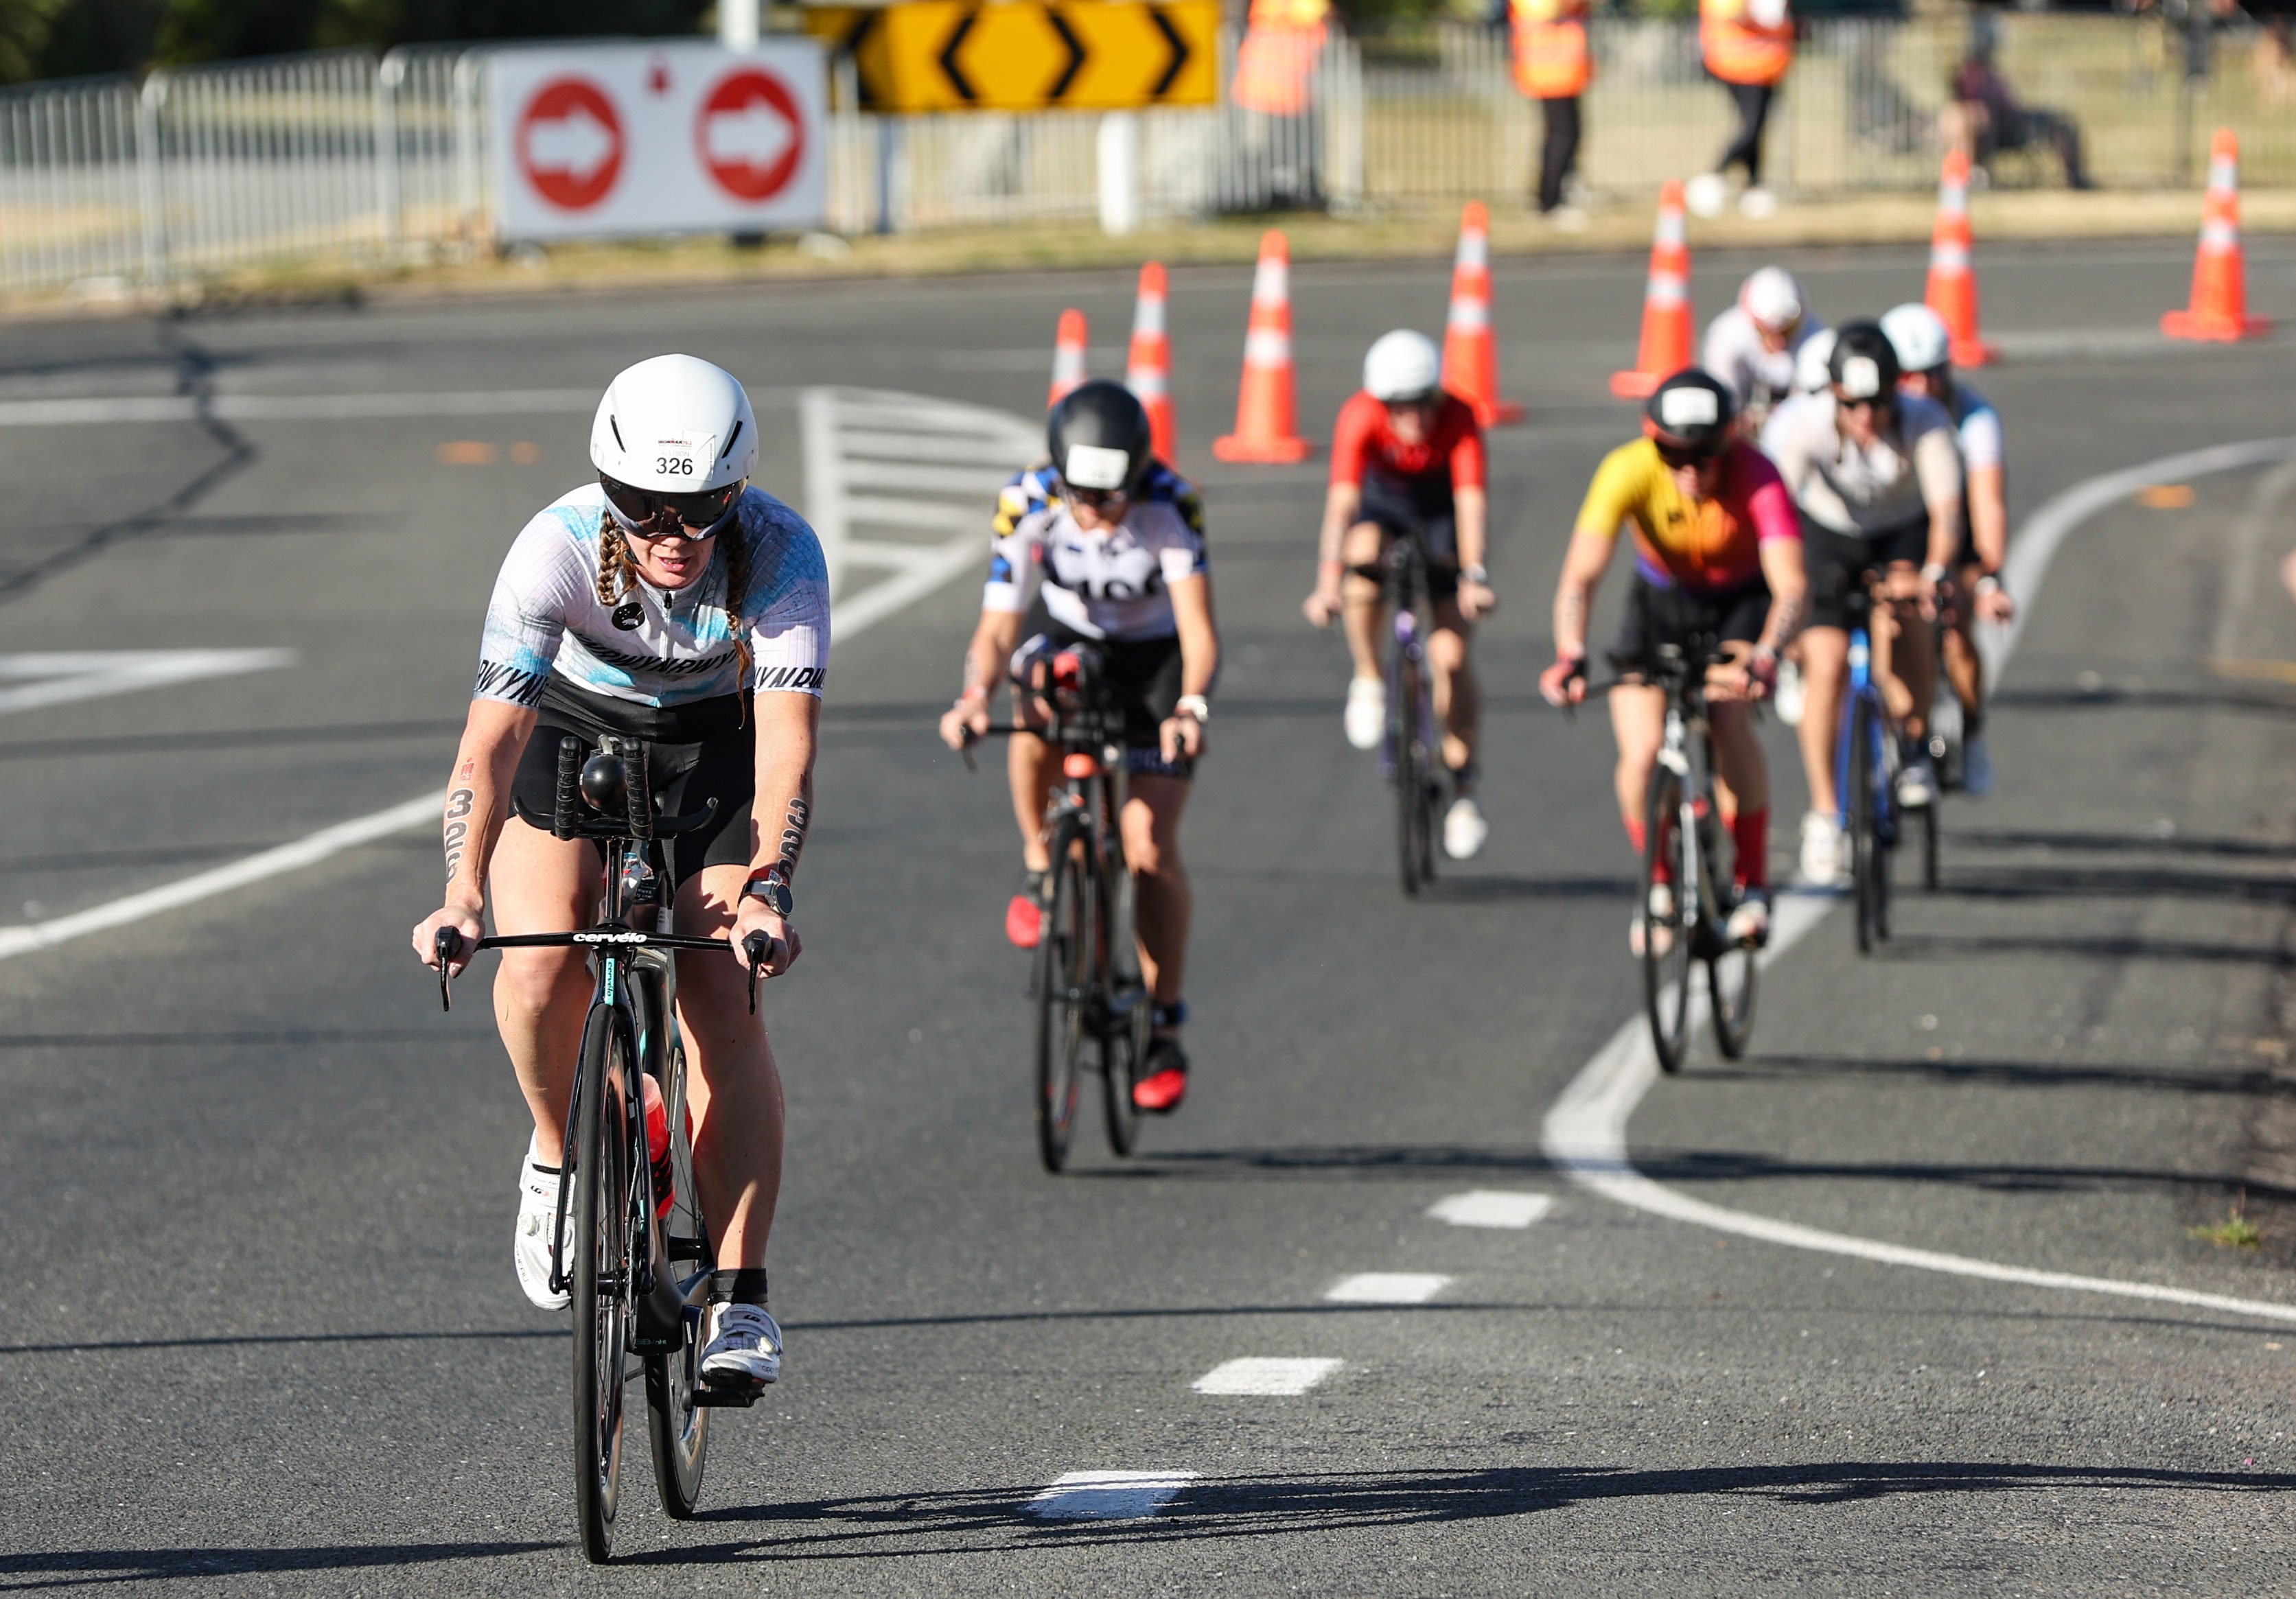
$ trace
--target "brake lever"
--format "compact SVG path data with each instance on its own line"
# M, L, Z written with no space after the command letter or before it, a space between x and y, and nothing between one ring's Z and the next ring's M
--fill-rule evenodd
M753 1016L757 1013L758 986L763 973L763 968L775 941L767 934L760 931L752 932L743 942L742 948L749 960L749 977L748 994L749 1013Z
M437 961L443 1012L451 1012L451 978L450 963L459 952L462 941L459 933L450 926L438 929L434 941L434 953Z

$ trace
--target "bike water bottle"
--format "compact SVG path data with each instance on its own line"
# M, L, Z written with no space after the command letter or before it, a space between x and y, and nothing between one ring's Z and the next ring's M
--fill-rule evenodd
M641 1077L646 1137L658 1218L668 1218L674 1202L674 1174L669 1132L664 1100L660 1086L651 1073Z

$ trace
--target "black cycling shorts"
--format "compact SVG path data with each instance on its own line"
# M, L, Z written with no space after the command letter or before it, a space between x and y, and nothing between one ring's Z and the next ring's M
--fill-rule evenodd
M1456 598L1459 570L1453 488L1447 466L1436 472L1408 477L1366 466L1361 485L1357 522L1374 522L1388 537L1417 536L1427 563L1430 595L1438 601Z
M1702 591L1660 586L1637 572L1628 593L1620 627L1608 653L1612 665L1622 672L1646 672L1656 667L1655 649L1667 644L1683 644L1692 635L1709 634L1723 643L1759 641L1768 616L1773 596L1761 578L1730 590Z
M1805 513L1800 518L1809 603L1807 627L1848 629L1854 624L1849 598L1865 588L1867 578L1894 564L1906 562L1919 569L1927 560L1929 528L1926 517L1866 537L1847 536L1817 523Z
M1166 761L1161 752L1161 726L1174 713L1182 692L1183 660L1177 635L1145 640L1095 639L1077 632L1051 619L1039 594L1023 619L1021 634L1023 643L1040 636L1056 647L1078 643L1090 645L1101 654L1107 682L1123 712L1127 769L1132 773L1188 778L1193 773L1192 760Z
M639 737L651 745L648 774L660 816L671 816L701 810L710 798L718 801L709 821L697 830L664 841L677 887L709 865L749 865L755 775L755 726L740 695L726 695L662 709L585 692L553 676L545 685L537 723L513 778L512 797L546 829L554 812L560 742L570 734L583 742L586 760L603 734Z

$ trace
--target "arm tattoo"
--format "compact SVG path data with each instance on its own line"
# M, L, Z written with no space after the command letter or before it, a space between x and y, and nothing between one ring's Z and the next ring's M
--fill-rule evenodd
M474 791L467 786L458 786L448 794L446 805L443 839L447 882L451 884L457 875L469 840L470 817L474 803Z
M1801 595L1792 595L1779 599L1775 603L1772 614L1771 641L1773 649L1783 649L1794 639L1800 628L1804 602Z
M807 799L801 795L792 797L788 800L784 827L780 836L777 865L784 880L792 882L809 824L810 805Z
M1580 636L1583 646L1587 609L1587 597L1582 589L1567 586L1558 595L1555 605L1557 642L1559 646L1561 635L1566 632L1575 632Z

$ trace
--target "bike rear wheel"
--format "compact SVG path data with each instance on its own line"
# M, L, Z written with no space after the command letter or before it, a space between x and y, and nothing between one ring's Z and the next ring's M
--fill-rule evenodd
M1701 936L1706 948L1705 967L1716 1042L1725 1058L1740 1059L1751 1037L1759 976L1759 949L1729 939L1726 930L1730 902L1725 890L1734 876L1720 857L1719 843L1723 830L1710 819L1702 822L1701 859L1706 925Z
M629 1068L619 1020L611 1011L593 1009L582 1047L569 1245L572 1261L574 1435L578 1517L585 1555L594 1564L611 1557L618 1505L631 1275L630 1132L625 1096Z
M1119 973L1108 984L1099 1043L1105 1132L1111 1153L1128 1157L1137 1144L1139 1112L1132 1093L1144 1059L1151 1029L1151 998L1144 990L1138 970L1135 932L1136 885L1120 861L1109 863L1112 878L1102 898L1105 908L1103 970Z
M1682 790L1679 776L1661 765L1652 771L1646 806L1644 863L1642 882L1643 961L1647 1014L1659 1065L1669 1074L1679 1071L1685 1052L1697 886L1689 869L1690 842L1681 824ZM1671 891L1672 909L1669 914L1653 914L1652 902L1661 886Z
M701 1339L690 1330L684 1349L647 1358L645 1365L649 1436L654 1475L665 1513L677 1521L693 1518L696 1511L707 1459L709 1407L694 1405ZM668 1239L697 1239L706 1251L708 1236L693 1176L692 1144L686 1124L684 1053L682 1047L670 1054L663 1100L669 1119L671 1206L658 1223ZM681 1259L665 1250L668 1268L682 1287L696 1274L709 1271L710 1261Z
M1038 1013L1036 1045L1036 1121L1040 1158L1048 1173L1062 1171L1069 1153L1077 1109L1098 931L1090 873L1085 857L1089 848L1079 826L1060 827L1053 840L1053 888L1038 945Z
M1923 875L1924 890L1933 892L1938 889L1939 879L1939 800L1933 798L1931 803L1922 808L1923 848Z
M1414 897L1432 877L1431 810L1425 793L1431 776L1427 742L1430 734L1421 717L1422 668L1399 644L1391 658L1388 686L1390 741L1393 752L1393 780L1397 803L1398 857L1402 892Z

